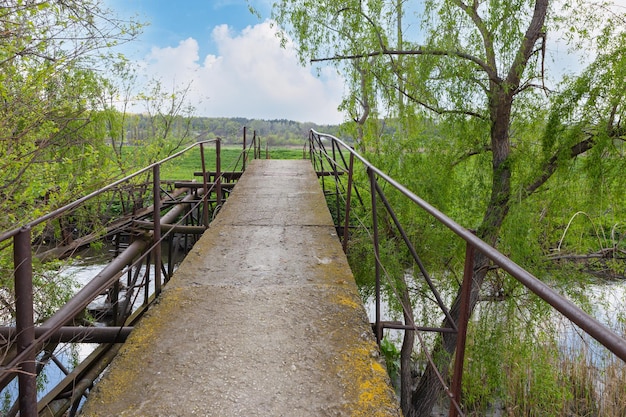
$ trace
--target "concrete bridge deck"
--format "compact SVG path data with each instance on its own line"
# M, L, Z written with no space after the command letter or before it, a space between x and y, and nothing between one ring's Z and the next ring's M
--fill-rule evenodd
M352 275L338 240L317 178L309 161L280 161L254 160L219 214L174 275L157 304L134 330L107 373L92 392L82 412L86 416L317 416L401 416L400 411L378 351Z

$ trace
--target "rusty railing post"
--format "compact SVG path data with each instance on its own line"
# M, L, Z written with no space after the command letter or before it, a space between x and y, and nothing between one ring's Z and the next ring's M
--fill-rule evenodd
M221 140L217 137L216 144L216 172L215 176L216 198L216 206L219 207L222 205L222 186L221 181L222 183L221 159ZM208 228L208 222L207 225Z
M204 149L204 145L202 142L200 145L201 163L203 179L203 189L204 193L203 198L203 223L204 227L208 227L209 223L209 214L208 199L209 195L208 184L208 174L206 168L206 163Z
M155 296L159 295L161 291L161 264L162 260L161 251L161 216L160 212L161 208L160 187L160 165L156 164L153 168L153 196L154 212L153 219L154 227L153 236L154 248L153 250L154 256L155 276L154 274L155 284Z
M254 130L253 133L253 142L254 154L253 159L260 159L260 152L259 152L257 157L257 137L256 130Z
M353 174L354 156L352 152L350 152L350 156L348 174L347 190L346 201L345 218L344 222L343 237L342 246L344 253L347 253L347 244L349 236L349 219L351 207L351 200L352 188Z
M338 227L342 223L340 222L341 214L340 205L340 201L339 194L340 196L339 185L339 176L337 166L336 147L339 145L336 145L336 141L332 138L332 150L333 170L333 174L335 182L335 197L336 211L336 223Z
M246 147L247 149L246 136L246 132L247 130L245 126L243 128L243 150L242 167L242 171L245 171L246 167L247 157Z
M31 227L23 227L14 238L14 275L16 306L17 354L21 353L34 343L35 338L33 304L33 281L31 239ZM35 353L34 351L19 365L18 372L19 401L20 417L37 417L37 391Z
M377 210L376 197L376 181L375 172L368 167L368 173L370 180L371 203L372 209L373 238L375 261L375 288L376 304L375 333L377 344L380 345L383 335L383 329L381 319L381 293L380 295L381 285L380 281L381 267L379 245Z
M452 395L449 413L449 417L458 417L460 410L461 388L465 350L467 329L470 315L470 301L473 282L474 254L474 248L471 243L467 242L466 249L464 271L461 293L461 299L459 317L457 325L458 330L455 357L453 378L451 388Z

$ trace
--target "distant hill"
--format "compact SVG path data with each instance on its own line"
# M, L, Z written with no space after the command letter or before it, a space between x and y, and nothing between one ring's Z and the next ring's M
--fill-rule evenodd
M151 138L161 135L166 130L169 137L179 139L211 140L219 137L226 144L241 144L243 136L243 128L247 127L247 137L250 142L255 132L260 137L263 147L266 143L272 146L281 145L301 145L306 141L310 128L321 132L338 135L339 131L339 125L320 125L313 123L305 123L282 119L268 120L241 118L209 117L188 117L176 116L172 118L164 117L151 117L145 114L127 114L125 120L125 130L124 141L129 144L140 144Z
M203 140L220 138L226 143L242 143L243 128L247 127L247 137L250 141L255 133L261 138L262 142L271 145L302 145L307 138L309 130L314 129L325 133L338 134L339 125L320 125L312 123L304 123L283 119L267 120L240 118L222 118L194 117L191 121L191 129L197 140Z

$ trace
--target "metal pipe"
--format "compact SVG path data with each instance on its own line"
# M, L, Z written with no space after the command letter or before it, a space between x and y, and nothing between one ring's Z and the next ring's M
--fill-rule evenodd
M134 327L90 327L68 326L63 326L52 333L48 340L54 343L122 343L126 340L133 328ZM19 331L14 327L0 327L0 337L8 341L14 340ZM46 327L34 327L34 332L35 338L39 338L50 329ZM0 349L4 350L7 344L0 344Z
M178 225L166 224L162 223L160 227L161 232L168 232L180 234L203 234L207 229L203 226L190 226ZM145 229L153 230L153 226L153 222L137 220L133 222L133 226Z
M216 204L219 208L222 204L222 187L221 156L221 140L217 138L216 143L216 174L215 178L216 192ZM208 227L208 223L204 226Z
M424 332L450 333L457 333L457 330L447 327L444 328L440 327L427 327L412 325L408 325L401 322L397 322L381 321L381 325L383 328L401 330L412 330Z
M153 232L153 253L155 269L155 295L158 296L161 292L162 283L161 266L161 260L162 256L161 249L161 214L160 212L161 208L160 185L160 165L156 165L153 169L153 203L154 207L153 214L153 223L154 227Z
M35 352L32 348L35 340L33 305L33 286L31 238L31 231L30 227L24 227L19 234L14 237L14 276L16 304L16 316L17 348L18 356L22 356L21 360L13 364L9 369L19 370L18 378L19 394L19 403L20 417L37 417L36 405L37 395Z
M208 196L209 198L208 182L206 166L204 150L204 146L202 144L200 147L201 159L202 173L203 181L204 197L203 202L204 200L203 207L203 222L205 227L208 227L209 223L209 217Z
M375 323L376 329L375 333L378 346L381 343L383 335L383 330L381 322L381 295L380 293L381 285L380 281L381 269L379 243L377 209L376 198L376 182L375 173L371 170L368 169L368 173L370 181L371 202L372 212L373 234L375 262L375 282L376 304L376 316Z
M474 256L474 248L470 243L466 243L466 248L464 270L463 281L461 290L460 311L457 326L458 330L455 353L455 359L453 377L451 388L452 397L451 398L451 405L449 411L449 417L458 417L460 412L461 392L461 387L464 365L464 360L467 330L470 314L470 301L473 282Z
M246 149L247 151L246 136L246 128L244 125L243 130L243 152L242 167L242 171L245 171L246 167L247 158L247 154Z

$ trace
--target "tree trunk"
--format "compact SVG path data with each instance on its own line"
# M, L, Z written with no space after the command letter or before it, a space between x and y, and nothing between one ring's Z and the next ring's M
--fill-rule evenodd
M504 89L500 86L496 86L490 102L492 109L491 115L492 119L491 139L492 151L492 186L491 197L486 209L482 222L477 231L477 236L492 246L495 245L500 229L509 210L510 204L511 182L511 168L509 163L510 147L508 126L509 126L512 103L512 95L504 93ZM438 338L431 354L437 368L437 372L429 363L420 379L411 399L412 408L409 413L404 413L409 417L429 417L435 404L443 392L443 388L437 373L441 375L448 386L449 367L455 350L457 338L456 334L446 333ZM479 298L480 291L490 263L489 259L478 252L474 255L474 267L472 288L470 298L470 313L472 312ZM450 310L450 316L457 323L460 315L461 288L459 288ZM442 327L452 327L446 318L442 323Z

